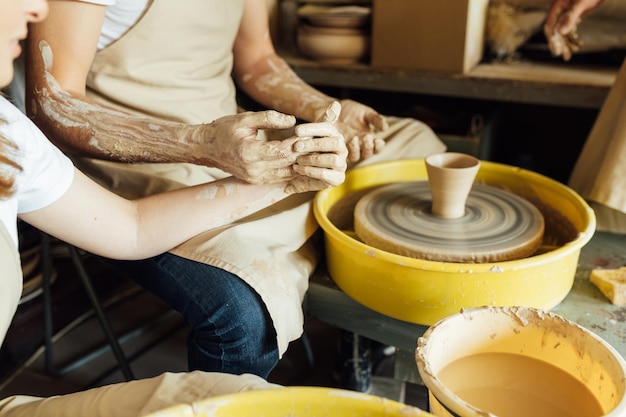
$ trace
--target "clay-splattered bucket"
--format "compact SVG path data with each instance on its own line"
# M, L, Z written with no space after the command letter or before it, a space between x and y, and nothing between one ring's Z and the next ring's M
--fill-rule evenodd
M478 307L463 310L439 321L428 329L418 340L416 359L419 372L429 392L430 412L437 416L483 417L487 416L510 417L571 417L626 416L626 362L614 348L594 333L555 314L536 309L521 307Z

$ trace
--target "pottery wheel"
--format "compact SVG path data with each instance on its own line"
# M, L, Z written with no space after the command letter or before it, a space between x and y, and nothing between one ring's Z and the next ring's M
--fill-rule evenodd
M395 182L376 189L364 195L357 203L354 211L355 231L360 240L373 247L404 256L436 261L474 263L496 262L523 258L532 255L541 245L544 228L544 220L540 211L528 201L508 191L486 185L474 184L467 199L465 214L458 219L442 219L431 213L431 196L428 181Z

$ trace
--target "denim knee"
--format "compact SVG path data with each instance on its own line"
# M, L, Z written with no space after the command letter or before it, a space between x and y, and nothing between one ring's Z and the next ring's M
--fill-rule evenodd
M278 350L275 331L270 317L261 299L251 288L245 292L241 292L235 297L193 328L188 338L188 364L190 370L197 370L214 371L234 374L251 373L266 378L278 362Z
M278 362L278 352L276 336L272 321L262 299L250 286L237 276L220 268L165 253L156 257L141 261L106 261L114 268L136 282L154 293L183 315L185 321L192 329L188 339L188 363L190 370L198 370L229 373L233 374L252 373L266 378Z

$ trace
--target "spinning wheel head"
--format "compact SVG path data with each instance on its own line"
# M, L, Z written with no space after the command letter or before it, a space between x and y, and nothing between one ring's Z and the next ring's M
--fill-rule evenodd
M479 184L475 184L470 192L461 217L453 219L441 218L431 211L431 200L428 181L395 182L370 191L357 202L354 212L354 229L360 240L373 247L404 256L435 261L477 263L504 261L523 258L534 254L541 246L544 228L544 220L540 211L528 201L510 192L494 187Z

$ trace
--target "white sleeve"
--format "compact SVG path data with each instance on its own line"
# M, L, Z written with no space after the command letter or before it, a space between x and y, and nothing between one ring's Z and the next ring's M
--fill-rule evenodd
M106 5L106 6L115 4L116 2L116 0L76 0L78 1L95 4L100 5Z
M22 168L16 179L16 195L18 202L17 213L29 212L45 207L60 198L67 190L73 181L74 169L72 162L44 136L42 132L20 111L6 100L1 98L0 105L0 116L5 122L0 128L0 133L18 145L18 156L16 160Z
M118 39L123 35L135 24L145 11L148 4L148 0L110 0L115 4L111 4L107 7L98 44L99 51ZM108 1L106 0L94 0L97 1Z

